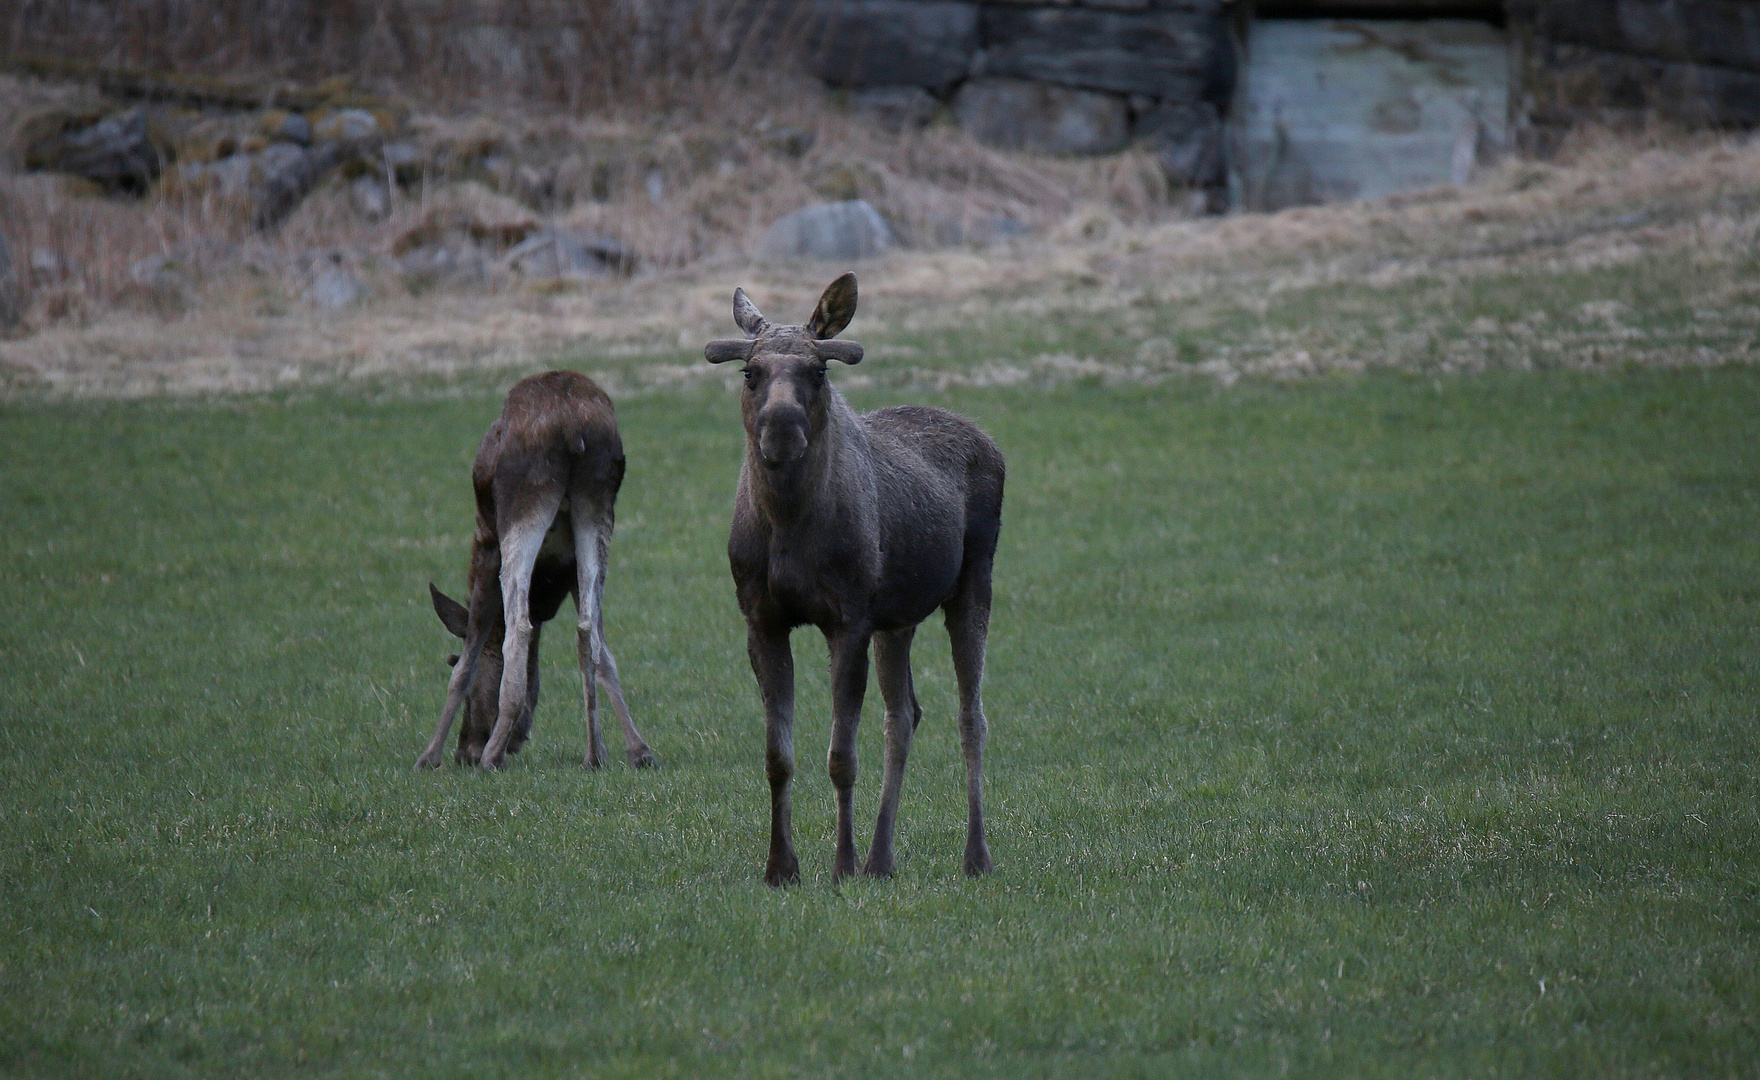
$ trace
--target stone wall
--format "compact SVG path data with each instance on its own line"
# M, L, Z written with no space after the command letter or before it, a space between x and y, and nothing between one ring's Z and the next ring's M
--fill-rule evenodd
M1749 0L1510 0L1509 11L1516 96L1511 106L1518 145L1531 152L1547 153L1570 127L1585 121L1627 126L1657 119L1692 126L1744 128L1760 125L1760 5Z
M1172 181L1197 189L1220 192L1226 181L1222 125L1237 81L1238 51L1235 19L1248 5L1219 0L814 0L806 43L808 66L827 84L849 90L852 106L896 123L922 123L946 102L960 125L995 146L1056 153L1091 154L1113 152L1136 140L1154 149Z

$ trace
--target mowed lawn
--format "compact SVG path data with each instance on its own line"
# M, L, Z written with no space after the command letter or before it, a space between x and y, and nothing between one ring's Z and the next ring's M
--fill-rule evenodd
M722 552L742 441L734 397L709 391L632 398L619 406L630 461L607 596L608 629L636 715L663 766L588 773L568 622L550 627L535 739L504 773L409 771L440 709L450 644L425 597L428 580L459 593L471 525L467 465L499 401L493 389L84 405L0 405L0 1066L4 1076L1387 1076L1757 1076L1760 1060L1760 371L1338 379L911 395L979 418L1010 459L988 679L991 878L959 876L964 806L945 633L928 623L915 651L925 715L906 780L896 881L832 884L824 644L810 628L795 635L801 683L796 821L804 884L779 892L760 884L768 821L760 710ZM879 694L871 686L857 799L864 847L879 788Z

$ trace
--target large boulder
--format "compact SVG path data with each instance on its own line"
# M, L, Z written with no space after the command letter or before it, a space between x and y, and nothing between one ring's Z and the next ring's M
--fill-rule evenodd
M983 78L969 81L955 98L954 109L959 125L981 141L1002 148L1066 154L1101 154L1123 149L1129 135L1126 101L1119 95L1015 79Z
M982 11L981 32L986 48L981 68L985 74L1037 80L1080 88L1144 95L1154 99L1228 101L1237 75L1231 35L1219 11L1164 9L1124 12L1071 7L1015 7L988 5Z
M1222 187L1226 182L1226 163L1224 147L1224 127L1218 110L1212 103L1201 102L1166 102L1158 104L1139 115L1133 131L1134 136L1153 152L1170 181L1189 188L1206 189Z
M768 229L760 245L760 252L764 257L774 259L794 258L853 259L878 255L895 245L897 241L885 219L869 202L857 199L809 206L779 220Z
M978 48L979 9L977 4L944 0L821 0L815 6L806 44L808 65L815 76L835 86L907 85L942 91L967 77Z
M138 194L144 193L161 172L164 158L152 139L145 111L136 107L87 124L43 131L25 147L24 162L27 167L72 174L95 182L107 190Z

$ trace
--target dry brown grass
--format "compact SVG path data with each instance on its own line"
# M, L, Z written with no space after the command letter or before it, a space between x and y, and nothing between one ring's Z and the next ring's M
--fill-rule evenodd
M881 363L853 372L936 384L1285 374L1382 366L1469 368L1494 363L1703 363L1753 360L1760 304L1754 269L1760 237L1760 142L1743 138L1583 136L1550 164L1512 161L1466 189L1443 188L1380 202L1189 220L1146 188L1131 157L1096 163L1043 162L975 148L944 129L893 137L811 104L727 122L719 136L749 156L731 169L699 165L690 148L700 129L560 119L527 123L562 125L582 141L618 137L656 150L650 165L679 180L659 206L629 191L557 215L618 233L648 258L638 276L540 289L507 281L413 295L382 270L392 243L424 213L420 200L407 198L387 222L363 226L338 190L314 196L275 238L244 238L226 270L193 275L178 304L120 303L0 344L0 364L11 392L127 395L264 389L283 385L519 369L562 361L592 369L623 392L719 377L692 357L702 341L728 332L728 294L742 283L777 317L801 318L836 266L759 264L747 252L770 217L816 197L817 170L849 166L858 190L906 221L949 204L959 213L1010 212L1041 227L1038 236L1004 244L901 251L862 266L861 336ZM1646 338L1594 295L1561 311L1450 326L1427 305L1472 291L1474 283L1531 274L1535 280L1679 265L1695 267L1696 309L1707 313L1696 338ZM370 287L367 301L343 312L316 311L300 299L303 252L347 247ZM1303 324L1241 325L1299 297L1353 287L1430 290L1422 304L1334 311ZM1021 344L1009 334L1084 322L1109 323L1121 343L1103 350ZM193 208L148 207L126 257L153 238L169 243ZM764 149L771 131L810 124L816 141L797 158ZM1168 344L1169 317L1197 336L1197 353ZM127 215L113 204L90 200L94 215ZM435 127L485 123L481 117L434 120ZM8 178L10 193L43 181Z

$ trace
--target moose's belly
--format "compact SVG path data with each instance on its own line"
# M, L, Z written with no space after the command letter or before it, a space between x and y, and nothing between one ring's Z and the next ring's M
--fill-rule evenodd
M963 545L953 543L923 547L887 560L881 586L876 595L872 616L874 627L879 630L892 630L919 623L949 599L958 581L963 561Z

